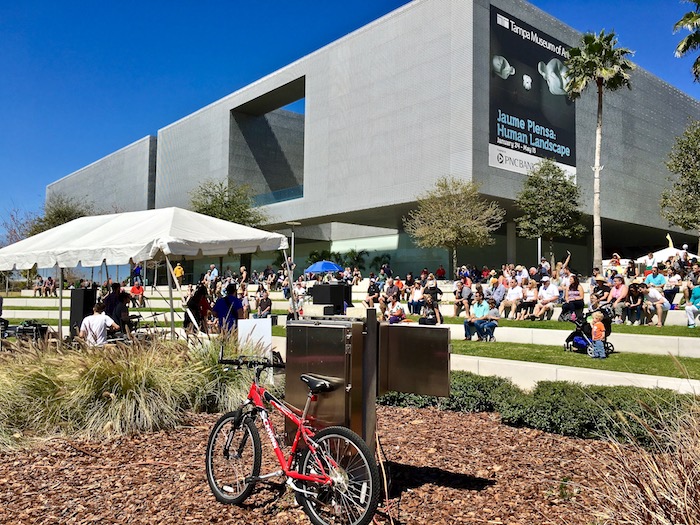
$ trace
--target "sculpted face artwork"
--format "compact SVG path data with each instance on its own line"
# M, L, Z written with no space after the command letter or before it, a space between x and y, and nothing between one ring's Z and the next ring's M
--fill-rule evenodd
M492 59L492 67L494 72L501 78L505 80L507 79L516 72L515 68L510 65L508 61L505 57L499 55L495 55Z
M566 86L568 82L567 74L568 68L557 58L552 58L546 65L543 61L538 63L538 71L547 83L550 93L554 95L567 95Z

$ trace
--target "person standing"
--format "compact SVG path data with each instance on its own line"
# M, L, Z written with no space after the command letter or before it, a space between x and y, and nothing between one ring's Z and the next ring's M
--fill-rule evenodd
M607 358L604 346L605 331L605 327L603 323L604 313L597 311L592 314L591 326L592 330L592 337L594 349L592 358Z
M103 346L106 342L108 329L119 330L119 325L115 323L112 318L104 314L104 303L97 303L93 308L93 314L84 318L81 324L80 333L80 337L84 339L90 346Z
M213 310L217 317L219 322L219 326L222 333L230 331L237 327L237 320L244 318L243 303L237 296L236 285L232 283L226 287L226 295L218 299L214 305Z
M214 264L210 264L210 269L207 276L209 290L212 295L215 291L216 284L218 280L219 275L218 270Z
M175 267L173 271L176 279L180 287L181 287L183 283L183 279L185 271L180 262L178 262Z
M141 275L142 271L142 267L140 263L138 263L134 266L133 273L133 277L132 284L142 284L142 279Z

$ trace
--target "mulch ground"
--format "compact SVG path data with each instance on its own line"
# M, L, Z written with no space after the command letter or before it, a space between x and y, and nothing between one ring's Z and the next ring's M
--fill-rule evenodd
M568 438L539 431L502 425L495 414L464 414L425 409L378 408L378 427L391 474L390 501L383 510L391 514L395 524L451 524L456 523L588 525L594 521L597 492L606 471L595 457L606 449L600 442ZM0 523L25 524L169 524L208 523L285 524L310 523L283 484L262 484L242 507L220 505L210 493L205 477L204 458L208 432L218 416L192 415L186 428L100 442L50 439L29 450L0 454ZM378 514L376 523L390 524L386 514Z

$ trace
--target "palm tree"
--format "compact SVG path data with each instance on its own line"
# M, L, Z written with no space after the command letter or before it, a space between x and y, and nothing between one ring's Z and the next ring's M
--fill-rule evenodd
M329 250L312 250L309 255L307 259L307 264L313 264L313 263L325 260L331 261L340 264L342 263L341 255L337 252L333 252Z
M368 255L368 251L363 249L359 250L354 249L350 249L344 256L344 265L351 268L356 267L360 270L365 270L365 259Z
M603 91L615 91L625 86L631 89L630 72L636 67L627 57L634 53L627 48L617 47L617 39L614 32L606 33L602 29L599 34L587 33L583 35L580 46L569 49L569 58L566 63L567 91L570 98L574 101L581 96L591 82L596 84L598 96L594 172L593 219L594 266L602 267L602 243L600 197L600 160L602 140Z
M695 5L694 10L687 13L673 26L674 32L684 29L691 33L682 39L676 48L675 52L675 56L680 58L685 56L689 53L700 49L700 0L689 0L689 2ZM693 64L691 69L696 82L700 82L700 57L698 57Z

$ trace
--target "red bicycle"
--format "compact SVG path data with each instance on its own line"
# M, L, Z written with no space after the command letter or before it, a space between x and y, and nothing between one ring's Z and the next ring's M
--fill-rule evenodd
M220 359L219 363L236 368L250 368L256 370L247 398L240 408L221 417L211 430L206 453L206 472L209 485L218 502L229 504L240 504L253 492L256 482L276 477L286 477L286 484L294 490L298 501L314 525L366 525L371 521L377 509L379 497L379 471L373 455L364 440L350 429L339 426L328 427L318 431L310 426L307 416L310 407L320 393L331 391L336 387L327 379L309 374L300 375L301 380L307 384L309 391L303 412L282 402L269 393L260 382L261 371L270 368L284 368L283 364L274 363L269 360L252 357L243 357L233 360ZM282 451L264 403L279 411L297 427L288 458ZM280 470L261 475L262 446L256 423L260 419L280 465Z

